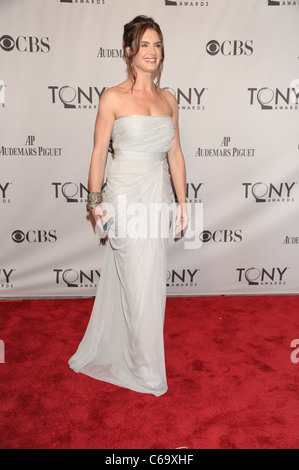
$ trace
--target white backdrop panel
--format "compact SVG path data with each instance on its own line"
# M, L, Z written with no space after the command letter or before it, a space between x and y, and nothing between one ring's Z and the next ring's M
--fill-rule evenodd
M181 140L187 168L187 198L192 207L203 204L203 228L196 236L202 243L199 249L186 249L184 240L169 240L167 287L167 295L276 294L298 293L299 250L298 185L299 177L298 104L299 88L298 65L298 35L299 1L240 0L179 1L153 0L0 0L0 200L1 224L0 297L95 296L105 247L99 244L86 213L87 181L98 102L102 91L126 79L125 65L121 55L123 25L139 14L151 15L160 25L164 34L166 56L161 85L175 93L179 104Z

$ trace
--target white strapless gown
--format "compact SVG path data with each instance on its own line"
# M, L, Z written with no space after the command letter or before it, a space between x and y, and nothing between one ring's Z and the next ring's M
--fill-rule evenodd
M153 394L158 397L167 391L163 333L166 297L166 250L168 241L166 237L143 236L138 238L128 236L124 238L110 237L105 250L100 279L92 313L84 336L75 354L69 361L70 367L76 372L81 372L94 378L139 392ZM116 205L118 196L125 197L127 206L132 203L140 203L147 206L151 203L172 203L172 192L167 157L167 153L171 146L175 130L171 116L132 115L121 117L115 121L112 133L113 146L115 155L107 174L106 194L109 202ZM121 219L124 212L116 210L115 218L121 227ZM128 227L130 220L130 215L126 222Z

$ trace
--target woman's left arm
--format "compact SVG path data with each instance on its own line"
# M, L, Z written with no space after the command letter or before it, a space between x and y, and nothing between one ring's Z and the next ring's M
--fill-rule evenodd
M180 142L178 115L178 105L175 97L169 92L171 96L170 102L173 112L172 118L175 126L175 134L171 148L168 153L168 159L170 171L177 199L178 205L176 221L176 233L180 232L186 228L189 220L186 204L186 170L184 158L181 147Z

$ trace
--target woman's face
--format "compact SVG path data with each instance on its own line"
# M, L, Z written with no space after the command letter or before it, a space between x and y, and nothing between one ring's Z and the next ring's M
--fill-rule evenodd
M161 61L162 57L162 44L159 35L155 30L151 29L147 29L143 35L141 39L140 48L133 60L133 64L137 73L139 69L145 72L155 73Z

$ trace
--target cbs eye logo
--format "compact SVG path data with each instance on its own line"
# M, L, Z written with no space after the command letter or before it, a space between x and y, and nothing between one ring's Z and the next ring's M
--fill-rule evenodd
M0 39L0 47L5 51L11 51L14 47L15 46L14 41L12 37L7 35L3 35Z
M36 243L44 243L48 242L52 243L57 241L57 239L56 230L48 230L50 231L42 230L29 230L28 232L24 232L20 230L15 230L12 234L11 236L13 241L18 244L23 242Z
M225 56L230 56L251 55L253 52L253 41L251 40L244 41L238 40L226 40L221 43L215 40L210 40L206 46L206 51L209 55L214 56L220 53Z
M19 52L33 52L31 53L38 52L47 53L50 51L49 38L46 37L38 38L34 36L20 36L16 39L9 35L4 35L0 37L0 51L2 50L6 52L10 52L16 48Z

